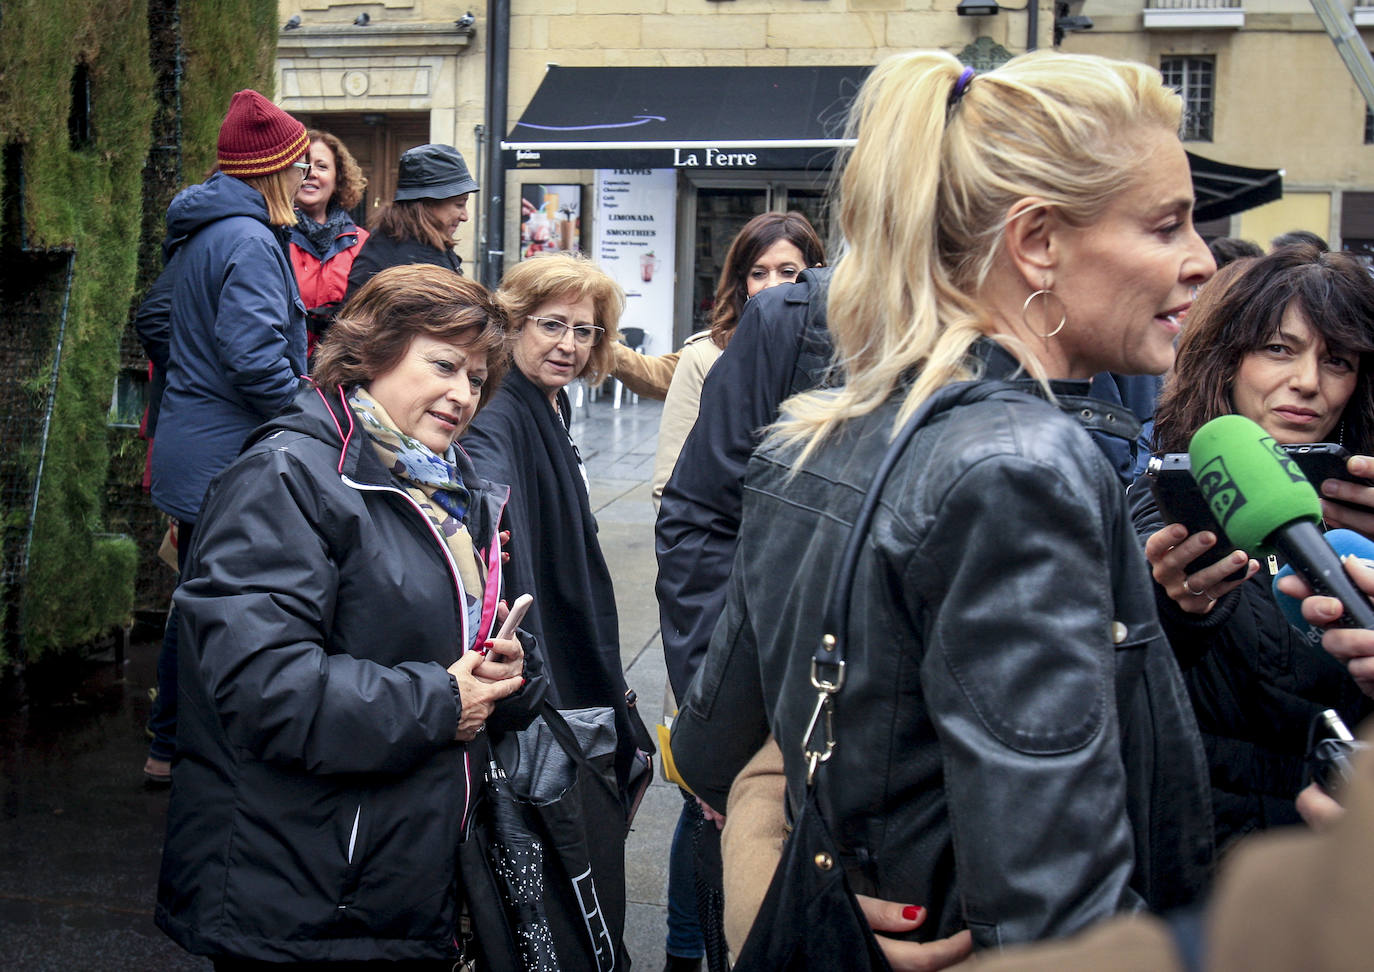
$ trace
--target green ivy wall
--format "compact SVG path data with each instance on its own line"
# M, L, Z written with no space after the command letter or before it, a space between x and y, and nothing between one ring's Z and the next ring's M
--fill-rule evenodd
M139 256L161 243L144 224L144 164L150 145L156 79L149 60L149 0L7 0L0 10L0 143L22 149L24 239L0 239L5 254L25 243L29 250L70 250L74 256L65 338L21 611L23 645L30 662L86 642L130 618L138 552L130 539L106 533L104 499L112 445L106 424L125 327L145 281L138 278ZM270 96L277 25L275 0L151 0L157 10L179 15L183 52L181 90L183 180L195 183L213 163L216 131L232 91L252 86ZM91 138L86 146L73 149L68 130L73 72L83 62L90 72ZM0 662L12 661L13 645L0 646ZM0 185L0 191L13 195L17 187Z

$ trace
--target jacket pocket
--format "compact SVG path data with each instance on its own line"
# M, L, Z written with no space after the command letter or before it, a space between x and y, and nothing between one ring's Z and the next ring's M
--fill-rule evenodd
M343 855L342 881L339 892L338 907L341 911L352 906L358 889L359 879L366 856L368 831L371 819L366 809L364 800L360 796L349 814L349 800L340 801L340 818L335 825L342 835L341 848Z
M334 937L340 918L356 893L361 869L368 856L370 816L368 802L355 787L333 785L328 781L278 769L258 763L245 763L237 795L233 840L228 850L226 890L226 918L242 935L267 940L308 940Z

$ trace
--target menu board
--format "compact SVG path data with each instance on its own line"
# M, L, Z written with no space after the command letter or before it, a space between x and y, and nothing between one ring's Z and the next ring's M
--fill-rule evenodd
M677 172L673 169L601 169L596 172L597 214L592 255L598 264L626 290L627 306L619 327L639 327L647 333L646 353L662 354L672 350L675 261Z
M580 226L583 189L581 185L521 184L521 238L520 259L526 259L539 253L550 251L579 252L581 244Z

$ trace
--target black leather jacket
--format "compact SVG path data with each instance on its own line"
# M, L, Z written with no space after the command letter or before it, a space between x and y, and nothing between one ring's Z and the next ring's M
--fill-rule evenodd
M838 840L850 883L857 892L928 905L932 915L915 937L926 941L969 926L979 948L1065 935L1118 911L1181 904L1199 891L1211 861L1210 814L1204 757L1179 674L1160 630L1148 577L1117 477L1083 425L1132 433L1137 423L1124 408L1060 396L1063 413L1037 397L1003 388L994 398L945 410L917 434L890 479L856 574L847 675L835 716L836 751L820 776L822 809ZM736 772L772 731L783 749L792 807L803 794L802 738L816 700L808 666L836 562L894 421L897 401L849 424L797 471L790 452L766 444L749 463L739 555L730 579L726 611L674 725L672 747L678 767L698 795L720 809ZM1064 383L1055 391L1083 391L1087 383ZM988 372L1008 359L995 350Z
M1293 800L1306 783L1306 756L1311 722L1325 708L1334 708L1353 727L1374 711L1374 702L1364 696L1342 663L1321 648L1320 642L1291 626L1273 597L1271 572L1263 567L1258 574L1221 598L1210 613L1196 616L1182 611L1159 585L1153 585L1162 625L1181 668L1209 762L1217 849L1222 850L1253 831L1302 823ZM1166 525L1144 476L1128 491L1128 502L1141 544Z

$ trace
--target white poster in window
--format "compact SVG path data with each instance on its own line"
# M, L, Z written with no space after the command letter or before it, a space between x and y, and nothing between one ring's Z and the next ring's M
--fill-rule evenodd
M672 350L675 263L676 171L672 169L600 169L596 174L597 214L593 246L594 260L626 290L627 304L619 328L642 328L646 335L645 353L662 354Z

